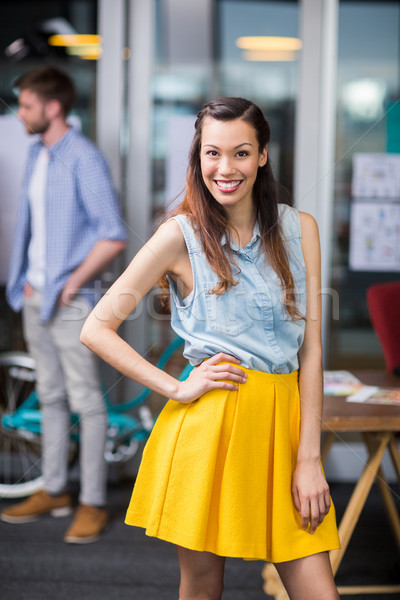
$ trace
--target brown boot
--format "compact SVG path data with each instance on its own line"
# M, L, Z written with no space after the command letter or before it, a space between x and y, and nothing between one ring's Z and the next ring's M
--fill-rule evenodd
M64 541L68 543L73 543L82 544L94 542L98 540L108 521L108 514L105 509L84 505L78 506L78 508L73 522L65 534Z
M64 494L57 496L53 496L42 490L34 494L24 501L18 504L9 507L3 510L0 516L1 520L10 523L25 523L35 521L40 516L49 513L55 517L60 517L69 515L72 511L71 502L71 498L69 494Z

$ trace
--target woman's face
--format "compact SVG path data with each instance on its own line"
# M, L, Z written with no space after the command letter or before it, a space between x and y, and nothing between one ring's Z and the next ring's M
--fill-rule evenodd
M205 184L215 200L227 209L239 206L251 210L253 206L252 191L259 167L265 165L267 160L267 147L260 153L255 129L252 125L240 119L229 121L220 121L207 116L203 124L201 139L200 155L201 171Z

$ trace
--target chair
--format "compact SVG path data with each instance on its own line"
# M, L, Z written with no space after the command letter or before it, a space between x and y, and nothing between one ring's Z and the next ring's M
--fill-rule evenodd
M367 290L367 304L372 324L379 340L384 354L386 369L387 372L400 374L400 281L387 283L377 284L370 286Z

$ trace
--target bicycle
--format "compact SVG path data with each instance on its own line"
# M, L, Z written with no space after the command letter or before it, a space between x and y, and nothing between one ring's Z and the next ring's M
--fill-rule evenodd
M44 487L41 472L41 414L38 396L35 387L36 380L34 359L26 352L8 352L0 354L0 498L15 498L30 495ZM124 463L135 455L141 443L145 442L150 434L154 424L154 419L146 402L152 391L145 387L138 395L124 403L112 404L105 391L104 398L107 409L108 424L107 437L104 456L107 463ZM167 347L156 364L160 369L164 369L184 343L181 338L176 338ZM70 462L77 454L79 443L79 417L72 413L70 435ZM182 380L187 377L192 367L188 363L177 377Z

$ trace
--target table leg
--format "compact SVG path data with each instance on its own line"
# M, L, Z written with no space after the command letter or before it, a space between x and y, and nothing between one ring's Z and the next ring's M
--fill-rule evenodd
M377 474L377 482L386 510L398 548L400 549L400 521L397 509L390 487L385 477L382 467L379 467ZM364 435L365 442L369 450L370 454L373 452L374 445L374 441L372 438L372 434L366 433Z
M277 571L273 563L266 563L262 571L262 576L264 580L263 589L266 595L270 595L276 600L290 600L288 595Z
M400 456L396 438L395 434L392 434L391 437L389 444L389 450L392 460L393 465L395 470L400 484Z
M339 536L342 547L338 550L331 551L330 556L333 573L336 574L362 510L382 460L386 448L390 439L390 433L384 433L376 445L374 450L371 454L356 486L340 523L339 530Z
M360 595L380 594L378 595L387 594L398 594L400 591L400 585L378 585L374 586L338 586L338 593L341 595Z

